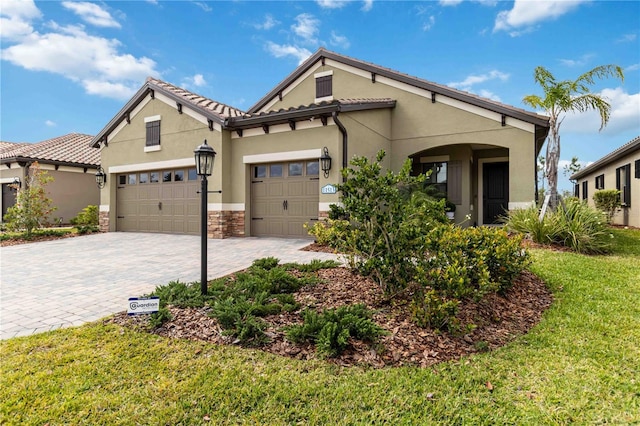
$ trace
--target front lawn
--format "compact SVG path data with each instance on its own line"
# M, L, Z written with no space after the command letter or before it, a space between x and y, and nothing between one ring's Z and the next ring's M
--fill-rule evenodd
M556 300L533 331L500 349L427 368L410 367L377 369L340 367L323 361L297 361L257 351L186 340L168 339L102 323L3 341L0 375L0 424L258 424L506 424L637 424L640 418L640 230L614 229L616 245L612 256L590 256L540 249L532 249L532 271L546 281Z

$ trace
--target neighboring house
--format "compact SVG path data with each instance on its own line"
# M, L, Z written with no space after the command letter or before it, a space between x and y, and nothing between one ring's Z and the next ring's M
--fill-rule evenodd
M93 137L89 135L73 133L36 143L22 143L0 142L0 182L2 186L2 200L1 209L3 218L9 208L15 204L17 190L12 187L15 181L22 186L26 183L30 167L34 162L38 162L41 170L46 170L54 180L46 186L46 190L56 209L51 217L52 221L58 220L66 224L84 208L88 205L98 205L100 195L95 180L95 175L99 161L99 152L89 145Z
M613 218L613 224L640 227L640 136L639 136L571 176L571 180L575 181L574 196L587 201L589 205L594 206L593 195L596 191L606 189L616 189L620 191L620 199L622 206Z
M531 206L537 193L536 160L549 129L548 118L345 56L321 48L246 112L217 102L151 77L93 140L93 146L101 148L101 164L107 172L107 184L101 194L101 226L106 230L199 234L199 181L195 174L193 150L206 139L218 154L208 188L222 192L208 195L208 232L210 237L251 236L307 236L303 225L328 215L329 205L340 201L331 185L341 182L340 171L354 155L372 157L380 150L387 151L384 166L397 171L408 158L412 160L414 174L434 170L430 178L456 205L456 222L461 222L470 214L469 224L492 224L507 209ZM320 168L319 160L326 146L334 166L325 174Z

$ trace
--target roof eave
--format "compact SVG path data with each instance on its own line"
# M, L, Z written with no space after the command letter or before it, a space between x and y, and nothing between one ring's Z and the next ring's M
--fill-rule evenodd
M632 140L628 143L601 158L590 165L570 176L570 180L575 180L579 179L591 173L601 167L609 164L640 148L640 136Z
M493 111L497 113L536 125L545 127L549 127L549 118L547 117L524 112L487 102L446 87L428 83L422 80L403 75L384 68L345 57L323 49L320 49L308 59L271 91L247 111L253 114L262 108L279 93L303 74L317 61L326 58L388 78L463 102Z
M30 163L37 162L41 164L45 164L61 166L65 166L83 168L89 168L96 169L99 163L94 164L92 163L83 163L64 161L45 159L35 157L17 156L16 157L12 157L0 159L0 164L15 163Z

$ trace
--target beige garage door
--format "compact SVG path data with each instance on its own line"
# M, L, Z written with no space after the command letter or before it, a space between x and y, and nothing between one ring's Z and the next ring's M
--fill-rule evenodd
M256 236L289 237L310 237L303 226L306 222L311 224L318 220L319 186L319 164L316 160L281 163L276 163L253 165L252 170L251 193L252 197L251 208L251 235Z
M189 169L161 170L121 174L117 176L117 220L116 227L117 231L142 232L152 232L199 235L200 223L199 207L200 199L198 192L200 184L195 168Z

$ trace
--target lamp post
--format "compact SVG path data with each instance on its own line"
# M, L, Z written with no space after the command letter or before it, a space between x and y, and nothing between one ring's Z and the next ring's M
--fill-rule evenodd
M197 147L194 151L196 167L196 172L201 178L201 226L200 230L201 234L201 294L206 296L207 292L207 208L208 186L207 176L211 176L213 168L216 152L212 147L208 145L205 139L203 144Z

